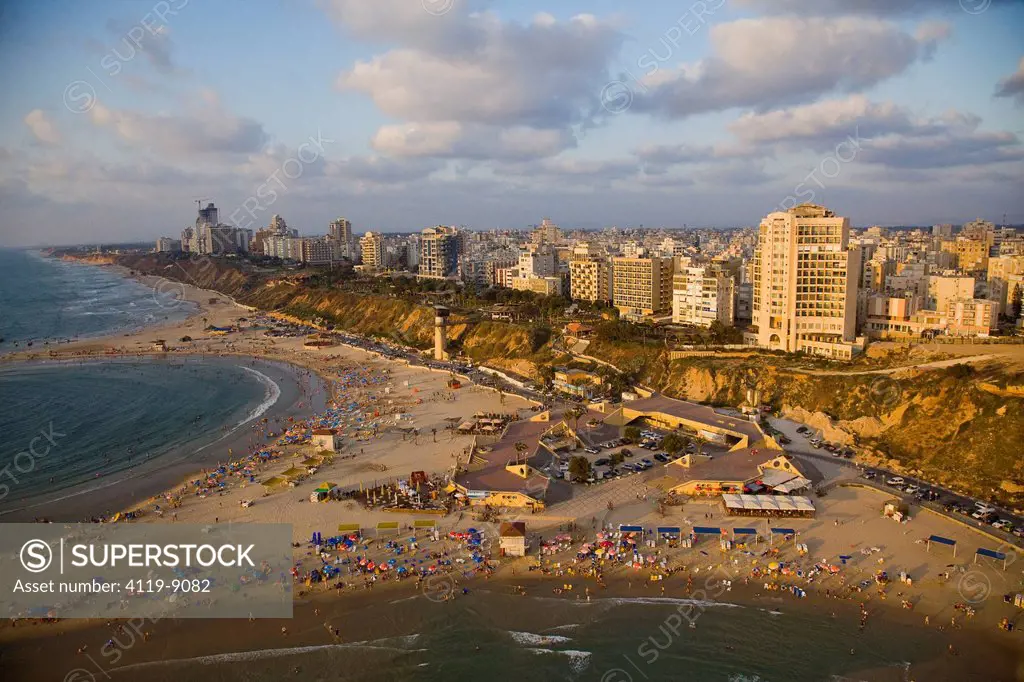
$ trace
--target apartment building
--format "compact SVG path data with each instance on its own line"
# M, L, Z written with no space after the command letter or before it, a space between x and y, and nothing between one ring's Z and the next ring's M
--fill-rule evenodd
M558 296L562 294L562 278L553 276L545 277L526 277L518 276L511 279L511 288L517 290L522 290L531 291L538 294L550 296Z
M613 304L619 309L621 314L628 317L642 317L670 311L672 303L672 286L673 260L659 257L647 258L616 257L612 259L612 276Z
M968 273L982 271L987 271L989 252L991 244L986 241L967 238L961 236L954 240L943 240L941 249L956 256L957 266L961 271Z
M361 257L364 268L375 270L382 270L386 268L386 262L383 236L379 233L367 232L360 240Z
M861 273L860 250L849 248L849 221L826 208L811 204L803 204L782 212L770 213L760 224L753 270L753 323L756 329L752 338L759 346L793 352L803 352L840 358L850 358L862 345L856 338L857 283Z
M570 290L571 299L595 302L599 301L610 302L613 294L612 285L612 269L607 259L599 255L584 244L574 249L569 262Z
M732 276L717 265L704 265L681 268L673 274L672 311L672 322L679 324L685 324L708 327L716 320L727 326L732 326L735 322L735 311L734 302L736 291L735 282Z
M945 312L950 302L956 300L973 299L975 294L975 281L974 277L946 275L928 277L928 309Z
M458 232L454 227L437 226L423 230L420 239L420 248L419 277L428 278L442 279L456 274L458 266L459 247Z
M998 328L998 302L984 299L971 299L950 301L946 310L948 329L947 334L961 336L977 336L986 337Z

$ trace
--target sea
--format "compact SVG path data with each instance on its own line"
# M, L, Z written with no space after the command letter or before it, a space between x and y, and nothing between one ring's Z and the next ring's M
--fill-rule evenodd
M975 675L933 668L945 655L945 639L936 631L877 618L861 632L855 604L838 604L835 615L780 599L776 606L751 606L732 602L726 594L714 602L650 596L596 598L591 601L555 597L515 595L497 585L484 584L450 602L433 602L421 595L366 605L351 610L321 606L319 619L344 626L343 642L331 643L325 633L315 645L308 641L324 628L318 624L304 630L292 624L288 638L303 637L301 644L273 634L274 625L257 635L258 624L241 623L237 634L221 633L221 645L235 652L178 658L167 652L157 661L133 663L110 670L112 679L180 680L202 675L204 679L264 681L294 679L375 682L478 680L530 680L616 682L681 681L736 682L906 682L913 680L1005 680L994 666ZM275 639L273 648L253 648L257 640ZM175 637L157 624L154 637ZM923 664L928 668L924 677L914 676L915 666Z
M277 364L218 357L156 358L108 358L0 363L0 487L0 520L31 520L38 517L76 520L118 510L118 506L165 489L209 464L227 460L238 451L256 445L253 425L279 402L293 404L306 387L298 385L306 379ZM194 309L188 304L103 267L66 262L25 251L0 251L0 333L3 351L38 349L41 354L60 340L112 334L187 317Z
M155 324L182 320L195 311L194 305L179 299L173 290L154 289L103 267L46 257L41 252L0 249L0 353L31 348L43 351L51 343L128 331Z

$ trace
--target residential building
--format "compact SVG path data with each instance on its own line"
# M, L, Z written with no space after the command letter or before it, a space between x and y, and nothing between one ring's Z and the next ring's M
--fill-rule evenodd
M552 384L557 391L587 399L593 398L596 390L603 384L603 380L598 374L579 369L571 369L562 367L555 369Z
M950 300L946 311L948 323L948 334L958 336L979 336L986 337L998 327L998 313L999 303L995 301L979 299L971 299L969 300Z
M754 258L753 315L757 345L792 352L803 352L847 359L862 346L856 338L857 284L860 274L859 249L849 249L849 221L826 208L810 204L803 204L782 212L771 213L760 223L758 243Z
M180 252L182 249L182 241L168 237L161 237L156 240L156 252Z
M355 241L352 229L352 225L350 221L343 217L339 217L329 223L329 230L328 235L330 239L340 244L339 254L343 257L354 261L356 256Z
M526 277L518 276L511 279L511 288L517 290L522 290L531 291L537 294L549 296L560 296L562 293L562 278L552 276L544 277Z
M590 250L586 244L574 249L569 264L569 275L571 299L595 302L610 302L612 298L612 270L607 259Z
M952 224L940 224L932 226L932 236L945 239L952 239L954 227Z
M989 252L991 244L979 239L972 239L961 236L954 240L946 240L942 242L942 250L954 254L957 260L957 267L966 274L980 271L987 271Z
M533 243L538 244L558 244L561 240L561 232L558 226L553 223L549 218L544 218L540 225L536 226L531 236Z
M420 239L421 251L420 249L419 277L441 279L456 275L458 267L458 233L455 227L435 226L422 231Z
M383 236L379 233L367 232L360 240L362 265L366 268L374 270L382 270L386 268L384 244Z
M716 265L686 267L676 271L673 277L672 310L672 321L676 323L708 327L716 320L727 326L733 326L735 322L734 300L736 291L733 277Z
M340 243L328 237L309 237L298 239L300 246L300 261L313 265L332 265L341 261L342 257Z
M672 303L672 284L673 260L659 257L647 258L616 257L612 259L612 281L613 303L624 316L638 317L649 316L670 310Z
M956 300L973 299L975 294L975 281L974 277L944 275L946 276L929 276L928 281L928 309L945 312L950 302Z

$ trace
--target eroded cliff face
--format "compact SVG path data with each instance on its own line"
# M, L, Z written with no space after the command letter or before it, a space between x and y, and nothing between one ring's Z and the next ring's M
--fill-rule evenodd
M914 471L939 482L986 498L994 495L1007 504L1024 507L1024 377L994 366L977 370L950 368L889 375L816 375L797 372L779 358L761 355L750 358L692 358L670 361L667 349L650 345L596 341L586 352L627 371L643 384L672 396L721 405L738 405L746 401L748 388L757 387L761 402L771 404L782 413L821 430L828 441L861 444L868 452L868 461L905 471ZM431 346L433 335L433 309L399 299L309 286L292 281L270 279L215 260L174 261L153 255L110 260L143 273L159 275L227 293L243 303L265 310L278 310L306 320L319 317L355 333L390 338L422 349ZM538 344L528 327L501 322L472 321L455 313L450 320L449 339L474 359L533 378L539 377L538 364L550 358L550 343Z
M921 475L950 487L987 498L993 496L1018 508L1024 505L1024 398L1017 395L1020 378L1009 375L1005 369L992 365L973 370L961 367L923 370L893 375L807 375L789 369L766 366L749 367L740 360L729 365L699 366L698 361L674 361L669 372L647 377L652 387L680 397L714 403L734 405L744 402L748 386L757 386L762 402L775 406L783 416L811 425L831 442L863 445L867 462Z

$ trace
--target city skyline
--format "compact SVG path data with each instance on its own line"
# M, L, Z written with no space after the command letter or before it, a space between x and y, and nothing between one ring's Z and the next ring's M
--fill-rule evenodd
M523 229L548 214L566 230L618 227L753 227L768 213L805 201L828 206L855 226L960 223L975 219L1024 223L1019 177L1024 176L1020 121L1024 95L1024 64L1017 36L1024 23L1024 3L987 0L900 3L719 0L625 10L611 2L471 2L467 0L352 0L212 5L171 0L164 2L102 2L61 10L24 4L7 7L0 17L0 54L10 67L34 54L39 65L12 71L0 129L0 246L140 241L177 233L194 219L193 200L214 200L224 222L256 231L280 213L302 234L322 234L339 214L351 219L354 233L418 232L434 224L460 224L476 230Z

